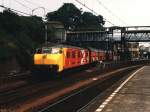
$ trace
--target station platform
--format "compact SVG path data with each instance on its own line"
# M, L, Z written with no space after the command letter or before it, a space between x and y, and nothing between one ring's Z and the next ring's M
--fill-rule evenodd
M99 104L98 105L100 99L96 98L96 100L89 105L88 106L84 111L85 112L150 112L150 66L144 66L132 74L131 73L130 77L121 83L118 88L114 91L107 97L106 97L104 101ZM95 106L96 105L98 106Z

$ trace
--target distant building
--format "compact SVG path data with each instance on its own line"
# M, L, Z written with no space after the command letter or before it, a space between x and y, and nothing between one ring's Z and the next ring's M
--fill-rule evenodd
M146 47L145 46L145 51L148 52L150 52L150 46Z
M140 52L138 51L140 50L139 47L139 43L136 43L132 42L134 43L131 42L129 43L128 44L128 49L131 54L131 58L134 59L139 59Z
M48 41L53 41L53 42L57 41L55 42L61 41L65 41L66 40L65 37L65 29L63 23L62 23L58 21L50 21L47 23L48 29Z
M140 48L140 58L143 59L150 59L150 46L146 47L143 45L141 45Z
M130 42L128 43L127 44L127 48L123 49L125 48L120 44L122 43L115 43L113 48L114 54L114 60L121 60L122 58L125 59L123 58L128 59L134 59L132 60L137 59L139 59L139 53L140 55L139 48L139 43L134 43ZM123 50L127 49L126 50L126 51Z
M141 50L145 50L145 46L144 45L140 45L139 48Z

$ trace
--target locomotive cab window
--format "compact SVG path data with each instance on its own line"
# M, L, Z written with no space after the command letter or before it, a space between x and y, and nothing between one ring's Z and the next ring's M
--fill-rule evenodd
M51 50L51 54L60 54L60 49L58 48L52 48Z
M42 53L50 53L51 51L51 49L47 48L43 48L42 51Z
M42 51L42 53L46 53L49 54L47 53L52 54L62 54L62 49L58 48L43 48Z
M67 51L66 56L68 58L72 57L70 56L70 52Z

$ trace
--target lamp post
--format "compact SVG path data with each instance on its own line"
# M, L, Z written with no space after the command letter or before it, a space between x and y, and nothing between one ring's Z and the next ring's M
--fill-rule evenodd
M44 16L42 18L44 22L45 28L45 43L47 47L47 28L46 15L46 11L44 7L38 7L32 10L32 15L33 17L33 12L38 9L40 8L43 9L44 13Z

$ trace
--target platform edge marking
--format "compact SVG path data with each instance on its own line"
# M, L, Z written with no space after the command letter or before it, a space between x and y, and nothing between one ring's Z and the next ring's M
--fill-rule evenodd
M113 98L116 94L117 96L117 94L126 83L132 78L140 71L145 68L145 66L141 68L136 71L122 83L110 96L97 108L95 112L101 112L106 106Z

